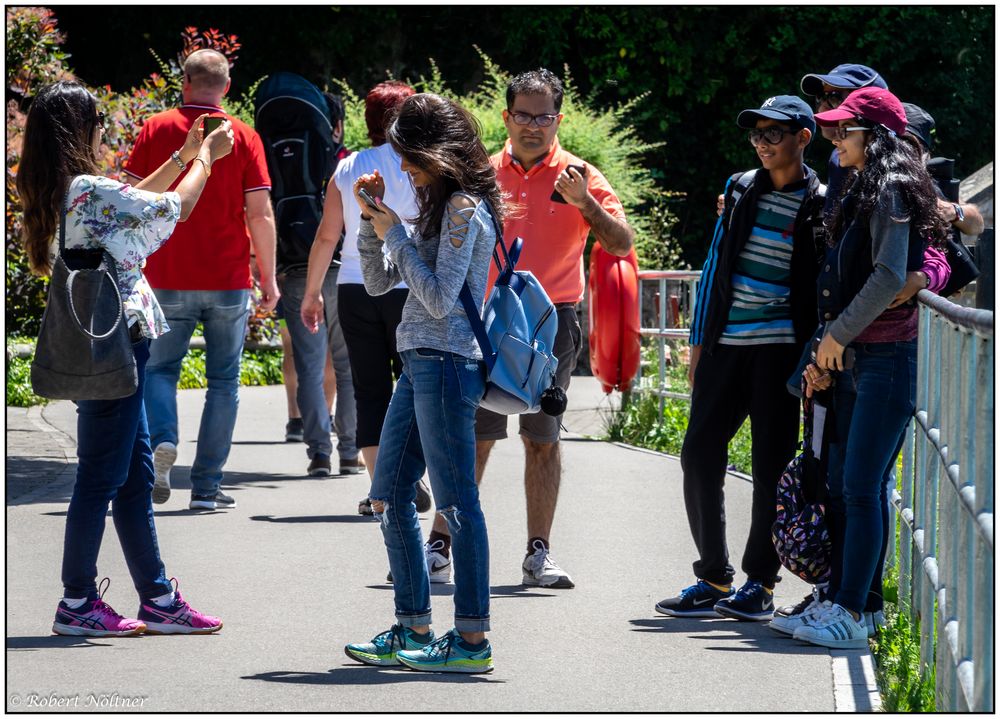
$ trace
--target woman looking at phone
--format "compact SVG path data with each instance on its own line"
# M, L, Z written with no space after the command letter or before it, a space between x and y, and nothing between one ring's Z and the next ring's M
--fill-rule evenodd
M485 368L480 350L458 296L466 281L474 297L485 297L488 266L497 237L492 217L502 217L501 195L474 117L455 103L432 94L417 94L405 100L386 132L387 140L401 157L401 169L409 174L416 190L418 209L414 234L408 235L396 212L381 201L385 185L378 174L360 176L353 186L362 219L358 240L365 285L371 295L386 293L403 279L410 288L396 336L404 367L384 421L370 497L372 508L381 525L394 584L396 624L367 643L346 645L347 655L374 666L404 665L423 671L478 673L492 671L492 649L484 634L489 630L489 554L487 532L475 479L475 412L485 390ZM416 485L427 468L437 509L447 518L453 539L455 628L438 638L432 632L429 580L415 504ZM386 264L383 241L390 254Z
M925 168L905 146L906 116L900 101L887 90L871 87L855 90L838 108L815 115L818 124L834 128L834 143L841 166L855 170L830 221L830 247L818 281L820 320L825 323L825 333L816 353L816 362L806 368L807 392L828 388L833 381L856 389L834 393L837 440L830 450L828 523L833 544L833 568L827 602L802 616L802 625L793 632L795 638L831 648L865 648L868 634L862 615L881 549L883 515L880 505L881 484L898 453L915 402L917 309L912 303L889 308L906 280L907 271L920 269L927 242L942 247L947 229L936 208L936 196ZM854 349L854 370L845 367L846 349Z
M144 371L151 341L168 330L158 302L141 272L142 261L170 238L176 223L187 219L201 194L214 161L230 152L234 143L228 121L203 140L201 119L195 122L178 154L192 167L173 193L165 191L181 172L172 158L134 187L98 175L96 160L106 121L92 94L79 83L63 81L44 87L33 100L27 116L23 153L16 180L23 208L24 246L33 272L50 274L52 241L63 223L66 248L102 248L114 259L138 371L138 387L134 395L122 399L78 401L77 476L67 515L62 570L64 596L57 608L53 631L58 634L84 636L123 636L143 633L186 634L215 632L222 628L222 621L192 609L166 577L157 542L151 496L154 474L143 401ZM109 502L116 529L140 604L137 619L124 618L102 600L110 580L105 579L97 589L97 563Z

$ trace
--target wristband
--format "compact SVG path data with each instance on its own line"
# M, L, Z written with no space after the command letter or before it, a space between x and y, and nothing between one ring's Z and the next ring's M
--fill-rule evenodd
M956 214L956 218L951 222L960 222L965 220L965 214L960 204L956 203L951 203L954 209Z
M201 162L203 165L206 173L206 177L210 177L211 173L211 168L209 163L205 160L199 156L195 158L195 161Z
M174 161L181 171L183 171L187 168L187 164L181 159L179 150L175 150L171 155L171 159Z

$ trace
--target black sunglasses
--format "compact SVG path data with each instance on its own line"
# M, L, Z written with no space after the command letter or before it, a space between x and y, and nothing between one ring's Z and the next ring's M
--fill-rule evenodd
M839 91L832 91L816 96L817 107L821 105L825 102L832 108L838 107L844 100L844 94Z
M775 126L771 126L763 129L751 129L747 136L751 144L755 145L759 144L762 140L769 144L773 145L781 142L786 134L794 135L798 133L800 129L786 129Z
M106 116L104 112L98 111L96 116L97 124L102 134L106 131L106 127L105 122Z
M533 121L539 127L548 127L552 125L554 121L558 118L558 114L547 114L533 115L529 113L521 112L510 112L511 116L515 124L522 126L530 125Z

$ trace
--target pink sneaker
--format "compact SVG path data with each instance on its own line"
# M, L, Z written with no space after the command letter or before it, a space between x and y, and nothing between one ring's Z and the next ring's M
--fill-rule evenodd
M138 614L145 626L146 634L207 634L217 632L222 628L223 624L220 618L203 614L193 608L182 598L177 580L172 578L175 588L175 596L174 601L169 607L161 607L150 601L141 603Z
M147 625L136 619L129 619L120 615L102 599L110 583L110 579L104 578L100 585L99 598L87 601L81 606L72 610L61 599L58 605L52 630L55 634L71 636L93 636L98 637L139 635L145 631Z

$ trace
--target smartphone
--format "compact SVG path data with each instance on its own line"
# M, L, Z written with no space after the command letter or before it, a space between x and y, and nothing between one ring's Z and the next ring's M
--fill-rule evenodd
M550 199L551 201L560 203L567 204L567 202L559 192L554 189ZM577 170L583 176L585 172L585 165L577 165L571 164L566 167L568 168L573 168Z
M222 117L206 117L203 121L204 136L208 136L212 132L219 128L226 118Z
M853 368L855 361L855 350L851 347L845 347L842 358L843 362L843 369L848 370ZM820 343L820 338L815 338L812 340L811 351L811 357L813 362L816 361L818 350Z
M365 188L361 188L357 191L359 195L366 204L372 209L376 211L381 211L380 207L375 200Z

